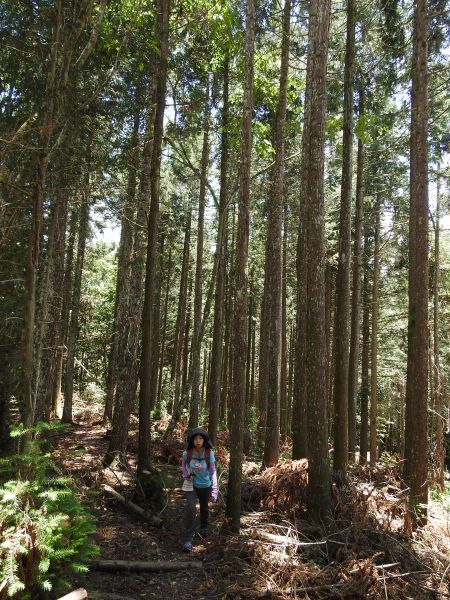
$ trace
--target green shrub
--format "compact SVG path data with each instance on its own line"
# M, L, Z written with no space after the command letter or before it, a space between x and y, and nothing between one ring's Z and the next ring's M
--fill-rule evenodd
M0 484L0 599L12 597L28 600L40 597L45 592L66 587L69 572L86 572L85 562L99 553L92 542L95 526L92 518L79 502L69 479L60 476L49 456L40 451L38 442L29 442L27 453L3 459L1 464L3 475L14 467L16 476Z

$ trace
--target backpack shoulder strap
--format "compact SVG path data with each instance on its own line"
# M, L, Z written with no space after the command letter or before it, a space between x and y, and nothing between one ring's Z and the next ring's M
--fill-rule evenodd
M190 461L192 457L193 453L193 448L187 448L187 455L188 461Z

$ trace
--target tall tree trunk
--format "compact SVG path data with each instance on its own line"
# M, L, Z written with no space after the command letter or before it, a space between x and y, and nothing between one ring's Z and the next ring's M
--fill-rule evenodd
M356 425L358 378L358 369L360 350L360 326L361 304L361 263L362 229L364 189L364 145L361 139L358 139L357 168L356 195L354 240L353 263L352 300L351 327L349 362L348 397L348 440L349 460L354 463L356 450ZM364 115L364 87L362 81L359 90L359 116Z
M181 375L182 395L184 394L187 388L188 377L190 358L190 345L192 312L192 278L190 277L189 289L188 293L185 323L184 328L183 337L182 369ZM180 397L180 403L175 407L173 419L175 425L181 416L184 406L183 401L183 397Z
M57 0L55 7L55 20L47 72L47 77L45 93L45 101L40 129L40 147L37 158L35 179L32 191L32 220L25 274L24 323L21 348L22 354L21 388L20 397L21 419L25 427L33 426L35 419L35 390L33 390L34 344L34 338L36 307L36 285L39 266L41 229L43 216L43 198L47 172L47 168L50 151L50 139L54 127L55 95L57 72L58 54L62 29L62 0Z
M366 224L364 234L363 259L363 282L362 301L363 307L362 344L361 377L360 399L361 405L360 412L361 416L360 435L360 456L359 460L360 464L366 464L367 460L368 444L368 409L369 387L369 358L370 336L370 294L369 283L370 277L368 260L369 252L369 236Z
M164 304L164 312L162 334L162 340L160 356L158 385L156 403L155 409L158 414L161 414L162 410L162 397L163 377L165 357L168 312L169 298L172 270L172 250L170 249L169 253L166 280L166 288Z
M77 256L74 277L69 332L67 344L67 351L66 368L64 384L64 403L62 417L62 422L67 423L71 423L73 418L73 402L74 374L77 342L79 329L79 313L81 294L81 284L83 271L85 250L88 233L89 219L90 190L89 187L89 165L86 165L86 178L85 187L81 209L77 249Z
M231 335L232 307L232 286L230 282L231 277L229 273L225 272L224 309L224 339L222 365L221 384L221 393L219 411L219 417L228 424L228 416L229 394L232 377L232 370L230 362L232 356L230 339ZM227 254L228 244L228 235L225 240L225 254Z
M10 434L10 408L12 392L11 387L11 367L6 361L2 360L0 367L0 379L1 383L0 388L0 455L4 456L13 450L13 443Z
M433 316L433 337L434 343L433 347L434 359L434 400L435 442L436 446L434 459L436 466L436 482L442 491L444 488L444 450L443 427L442 402L442 391L440 361L439 311L440 269L440 172L439 174L440 166L438 163L437 172L437 191L435 221L434 260L435 260L434 281Z
M255 406L255 388L256 356L256 326L253 322L251 329L251 338L250 342L251 348L250 358L251 364L250 381L249 406Z
M154 124L155 119L157 86L157 78L154 73L157 62L156 58L149 66L151 84L148 93L146 116L146 128L143 143L139 191L137 203L136 224L133 236L133 245L129 277L129 284L125 284L125 288L129 293L125 296L126 306L123 314L127 316L124 320L125 329L121 337L121 345L119 353L111 435L107 451L103 460L104 465L110 465L116 456L126 452L130 415L136 395L138 376L139 363L138 359L139 351L140 327L142 322L144 258L145 254L145 229L147 225L147 217L151 184Z
M305 94L305 117L302 138L302 177L300 195L300 215L296 254L297 294L296 311L295 344L294 358L292 435L293 440L292 459L308 458L307 388L306 353L307 285L307 253L306 226L306 210L307 206L304 186L308 138L308 131L309 123L307 119L307 112L309 108L309 92L307 87Z
M334 453L333 466L335 471L346 472L348 461L348 388L349 366L349 315L350 293L351 220L352 174L353 124L353 103L355 48L355 0L347 0L347 34L344 79L343 156L341 188L338 269L336 280L336 292L335 363L334 396L335 416L334 439Z
M237 223L238 203L234 203L233 209L231 246L230 256L232 257L228 279L227 310L228 322L228 340L225 344L227 353L227 377L223 379L226 381L226 392L224 406L224 413L226 417L227 428L230 429L231 425L231 413L233 386L233 367L234 363L233 342L233 323L236 298L235 281L236 266L237 238Z
M294 362L293 403L292 428L293 446L292 455L293 459L308 458L308 418L306 344L307 302L307 249L307 196L306 183L308 170L310 111L311 107L310 92L310 86L307 84L305 91L305 101L304 122L302 136L302 153L301 168L299 226L296 253L296 267L297 283L295 356ZM311 52L309 50L307 60L307 72L311 78ZM310 18L316 9L310 6ZM309 35L311 35L311 19Z
M248 341L246 324L247 314L247 272L250 210L250 179L252 130L254 55L255 22L254 0L247 0L246 11L246 33L243 114L241 162L240 166L239 207L235 266L235 301L233 327L233 371L230 446L230 464L226 515L229 528L238 532L240 526L241 492L243 449L243 431L245 416L245 359Z
M328 450L327 388L325 377L327 357L325 322L325 269L324 182L324 157L327 54L330 17L330 0L312 0L310 9L308 62L306 87L310 89L307 132L308 138L305 145L305 164L302 172L305 177L302 187L307 205L306 231L307 249L307 293L306 348L308 409L308 439L313 440L308 449L308 501L311 512L322 518L328 517L331 507L330 472Z
M325 268L325 327L326 335L327 357L326 371L327 391L328 406L329 424L331 425L333 418L333 379L332 375L334 371L334 344L333 329L332 325L333 321L334 292L335 288L334 281L335 283L334 269L328 261Z
M409 240L409 287L408 291L409 303L408 349L405 430L405 477L410 489L409 504L412 527L426 523L428 495L427 463L428 451L427 426L428 391L427 350L428 344L428 178L427 155L428 104L427 47L427 4L425 0L416 0L414 14L411 105L410 164L410 217Z
M251 373L252 362L251 364L252 348L251 343L253 327L254 296L253 277L253 273L250 274L249 289L248 316L247 323L247 335L248 344L247 344L246 367L245 390L245 404L247 408L250 406L250 395ZM249 413L247 409L246 415L246 428L249 428Z
M58 348L60 335L62 303L61 282L64 276L64 257L65 235L67 223L68 196L67 181L63 167L61 169L59 186L52 213L49 234L45 273L41 286L44 291L41 295L40 326L36 352L36 420L48 421L53 407L53 394L55 382Z
M260 312L259 358L258 383L258 419L260 426L265 427L267 416L267 406L269 378L268 362L269 356L269 330L268 307L269 281L267 275L269 267L269 260L268 241L266 237L264 271L265 275Z
M207 173L209 160L209 115L210 111L209 104L209 81L206 96L206 104L204 116L203 131L203 140L200 173L200 185L197 230L197 246L194 297L193 337L192 348L192 389L189 420L189 429L198 427L200 391L201 349L200 331L202 314L203 261L204 233L204 221Z
M380 261L380 213L381 209L380 204L380 200L377 196L375 203L374 245L374 259L373 278L372 301L372 318L371 341L371 362L370 385L370 466L374 469L377 459L377 413L378 409L377 404L377 367L378 315L379 295L378 291L379 283Z
M165 236L163 228L158 237L157 262L155 282L155 294L153 312L153 326L154 332L153 337L154 349L152 362L150 390L151 408L153 410L157 402L158 382L158 378L161 349L161 301L162 283L164 267L163 260L164 256Z
M211 368L207 394L209 410L209 434L213 444L216 444L219 418L220 397L223 354L225 285L226 281L226 258L225 254L228 218L227 204L228 184L229 140L229 67L230 60L228 51L224 60L223 77L223 99L221 133L220 195L219 202L219 229L223 235L217 235L217 245L218 265L215 295L211 356Z
M284 181L285 131L289 57L291 0L285 0L283 19L283 35L282 40L279 97L275 124L275 161L269 208L267 252L269 256L267 277L268 283L268 299L267 313L269 330L268 343L269 348L268 363L268 391L266 431L263 464L267 467L277 463L279 456L280 412L280 387L282 312L283 237Z
M130 140L129 165L126 198L121 221L121 235L119 244L116 285L114 323L108 362L107 389L104 416L106 422L111 421L113 412L114 397L117 383L118 359L119 347L122 340L126 326L124 322L127 317L126 308L129 292L131 258L133 245L133 228L132 224L135 220L136 210L136 198L137 174L139 166L139 134L140 112L137 108L133 120L133 129Z
M293 388L295 353L295 324L292 322L289 341L289 363L288 380L287 403L287 435L292 435L292 419L293 401L292 403L293 395Z
M154 289L156 261L156 250L159 214L160 176L164 113L166 98L169 33L170 0L159 0L157 6L156 38L158 46L157 89L156 93L155 116L153 131L153 144L150 171L150 206L148 218L146 272L145 278L144 301L142 317L142 342L140 372L139 409L138 473L151 468L150 443L150 408L152 404L151 391L151 374L153 359L153 354L156 350L153 345L154 326L153 321Z
M287 263L287 218L284 219L283 244L283 256L282 279L282 312L281 321L282 325L281 338L281 363L280 386L280 430L282 435L288 435L288 407L287 384L287 371L288 367L287 350Z
M190 207L186 219L182 263L182 267L180 277L180 286L179 291L177 317L175 326L174 345L172 361L171 379L174 387L173 392L173 396L169 410L170 414L178 406L180 402L182 369L183 343L184 328L186 315L186 309L188 286L189 269L190 247L191 222L192 211Z
M78 211L73 208L70 218L65 261L62 294L61 326L58 330L58 334L57 343L58 351L56 356L55 377L54 385L52 390L53 400L53 406L56 413L56 408L61 405L61 391L63 375L64 351L68 338L70 322L70 310L72 295L74 268L74 254L76 237L76 233L78 222ZM62 259L64 262L64 252Z

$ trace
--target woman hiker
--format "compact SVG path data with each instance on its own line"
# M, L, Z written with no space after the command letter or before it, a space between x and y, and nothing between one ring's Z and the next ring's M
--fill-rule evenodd
M183 488L186 500L186 523L185 542L182 550L189 553L192 549L192 544L195 533L196 515L196 500L198 496L200 507L200 533L202 537L208 536L209 499L216 503L218 495L218 489L215 458L212 448L212 444L206 431L201 428L196 428L189 433L187 440L187 449L183 452L182 461L182 470L184 479Z

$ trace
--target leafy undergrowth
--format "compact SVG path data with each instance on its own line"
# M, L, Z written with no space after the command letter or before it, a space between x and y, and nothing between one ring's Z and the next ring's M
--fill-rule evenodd
M310 598L428 599L449 597L450 547L449 514L440 496L431 501L429 525L411 539L403 534L404 500L397 466L393 465L370 469L366 467L352 467L348 481L333 482L333 520L325 527L310 520L306 508L307 461L285 461L260 473L258 463L248 461L244 464L243 507L242 527L239 535L225 537L220 533L224 514L225 483L228 463L227 434L222 433L217 450L221 466L221 502L212 509L211 535L207 541L197 536L190 560L202 560L204 569L166 573L104 573L93 571L73 581L73 587L83 586L97 599L116 597L128 600L147 598L175 597L179 600L200 599L223 600ZM55 438L54 456L77 481L80 494L91 499L93 512L97 519L97 544L104 559L184 561L187 557L180 552L183 532L184 501L180 487L179 458L184 447L186 425L179 425L167 440L162 435L169 421L158 421L154 428L153 452L157 466L166 480L166 500L160 512L164 525L159 530L144 521L101 490L105 482L144 508L148 508L144 499L135 493L134 470L137 446L135 428L131 430L127 456L107 470L101 469L100 460L107 448L107 435L99 419L83 411L85 421L71 431Z

